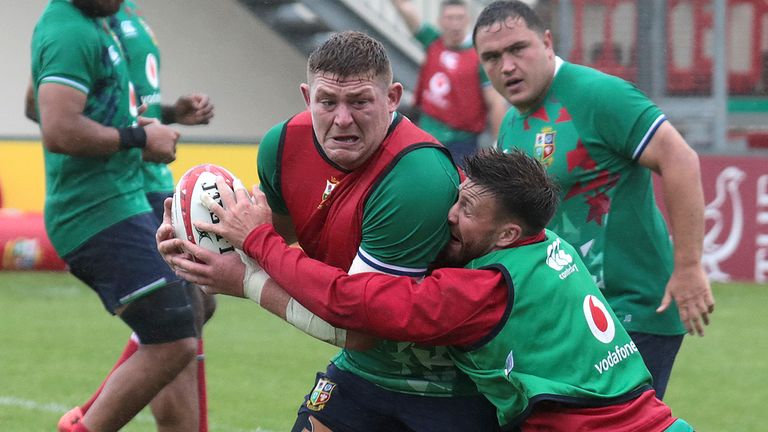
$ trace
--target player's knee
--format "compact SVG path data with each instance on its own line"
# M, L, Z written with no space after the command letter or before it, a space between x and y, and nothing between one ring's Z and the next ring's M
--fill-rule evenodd
M213 316L217 306L216 298L214 295L206 294L200 291L202 296L204 319L205 322L208 322Z
M196 336L193 310L181 281L175 281L151 293L134 301L125 308L120 315L121 319L136 333L142 344L159 344L178 341ZM181 346L187 342L195 349L195 340L181 342Z
M307 412L300 412L297 416L297 418L291 432L332 432L332 430L323 424L316 418Z

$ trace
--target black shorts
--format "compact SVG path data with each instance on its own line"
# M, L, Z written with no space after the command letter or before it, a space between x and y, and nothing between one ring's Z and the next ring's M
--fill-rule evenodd
M156 248L155 235L157 227L156 219L152 213L147 212L126 219L106 229L95 235L74 251L63 257L70 268L71 273L81 280L96 292L107 310L114 315L116 309L173 281L179 280L162 258Z
M389 391L351 373L338 369L332 362L324 373L318 373L312 391L307 395L299 411L299 418L310 414L335 432L356 432L360 431L373 432L405 431L424 432L480 432L500 430L494 406L483 396L439 397L421 396Z

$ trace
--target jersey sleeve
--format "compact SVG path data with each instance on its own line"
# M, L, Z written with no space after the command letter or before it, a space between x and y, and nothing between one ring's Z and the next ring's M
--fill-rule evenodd
M50 34L42 38L42 45L39 49L39 70L36 76L35 86L39 87L42 83L55 83L69 86L88 94L92 87L97 65L102 54L98 35L90 28L78 25L66 25L54 34Z
M440 32L433 26L429 24L423 24L419 30L414 36L416 39L425 49L440 37Z
M449 238L447 215L450 208L457 199L459 175L447 155L435 148L422 148L407 153L386 176L371 194L365 205L363 218L362 239L358 256L375 269L384 273L422 276Z
M286 215L288 212L282 196L278 168L278 161L280 141L286 121L272 127L267 132L259 144L257 156L257 167L260 184L260 188L265 194L268 202L272 210L276 213Z
M594 120L599 127L594 128L604 144L609 147L611 151L617 152L625 158L634 160L638 158L658 127L666 118L658 107L634 85L619 78L610 76L601 81L599 86L594 86L593 93L595 100L591 102L595 110Z
M432 345L472 345L491 333L504 316L509 298L509 290L501 272L494 270L474 270L458 268L441 269L419 282L405 276L396 277L379 273L361 273L350 275L339 269L309 258L298 248L290 248L270 225L262 225L253 230L245 240L243 249L250 256L257 260L277 284L308 309L335 327L361 331L384 339L415 342Z

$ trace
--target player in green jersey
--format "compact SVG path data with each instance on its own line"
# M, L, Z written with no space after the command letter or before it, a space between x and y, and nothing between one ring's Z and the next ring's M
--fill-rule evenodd
M178 132L155 121L139 118L135 89L130 82L123 49L102 18L116 13L123 1L52 0L35 26L32 43L32 80L43 144L46 169L46 193L45 214L46 230L56 250L68 264L71 272L95 291L108 311L120 317L143 341L136 353L110 375L104 389L86 415L71 430L80 432L89 430L108 431L118 430L152 400L161 388L176 378L194 359L197 343L192 308L181 280L169 271L152 245L156 223L143 188L142 159L166 164L174 160ZM191 406L184 430L197 430L197 406Z
M412 0L392 0L393 5L401 16L410 31L426 50L426 55L419 74L419 79L415 93L416 105L420 109L419 126L431 134L448 148L456 164L461 164L464 156L477 150L480 133L486 128L495 141L507 105L503 98L493 89L488 78L479 63L469 38L468 30L471 20L467 2L462 0L444 0L440 2L437 28L422 21Z
M160 78L159 74L161 63L159 48L154 34L134 1L124 1L118 13L106 18L110 28L120 42L140 107L141 117L158 119L163 124L201 125L209 123L213 116L213 107L207 95L196 93L179 97L174 104L161 105ZM195 397L195 383L200 392L201 428L207 428L205 410L204 356L200 337L197 361L197 379L193 367L179 377L151 403L152 410L159 424L172 428L176 425L183 425L187 409L177 409L177 401ZM174 182L167 164L144 161L142 168L145 192L159 225L162 220L163 201L173 194ZM190 283L187 290L196 312L196 325L200 330L204 322L211 317L215 309L214 297L208 296ZM79 421L91 406L103 388L103 382L98 390L85 402L68 411L59 421L59 432L68 432L73 424ZM32 121L38 122L33 89L30 82L25 103L25 115ZM138 339L135 334L130 337L124 350L112 370L117 368L135 352L138 346Z
M196 93L180 97L172 104L162 104L160 81L161 57L157 40L135 1L126 0L116 14L105 19L118 39L123 49L129 72L139 103L143 108L142 117L157 119L163 124L200 125L209 123L213 116L213 107L207 95ZM215 309L214 297L203 294L198 287L187 283L187 291L195 312L196 325L198 329L198 354L195 361L152 401L151 409L160 430L184 430L189 427L185 420L189 415L189 406L197 404L200 412L200 431L207 430L202 323L211 317ZM159 225L162 219L163 201L173 194L174 182L167 164L145 161L142 167L145 193ZM68 424L86 413L99 394L101 387L83 404L70 410L60 421L60 426ZM123 353L113 368L117 367L129 358L131 353L136 351L137 337L132 334ZM60 432L66 432L65 428L60 427Z
M534 11L521 1L497 1L486 7L478 18L472 37L481 62L496 89L513 105L503 122L498 141L499 148L505 151L517 148L537 157L557 180L562 188L562 204L550 227L578 249L598 285L639 348L653 376L658 396L663 396L676 354L686 332L702 335L715 305L707 276L701 264L703 231L703 195L697 156L657 107L632 84L589 68L568 63L555 55L551 35ZM673 249L666 225L655 203L651 180L652 172L660 174L670 221Z

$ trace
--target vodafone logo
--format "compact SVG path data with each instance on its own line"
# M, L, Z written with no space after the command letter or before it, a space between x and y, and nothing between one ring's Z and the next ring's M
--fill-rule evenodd
M605 305L596 297L592 295L588 295L584 298L583 307L584 314L588 325L593 335L602 343L609 343L614 340L615 332L615 325Z
M435 95L441 98L445 96L449 93L451 89L451 85L449 77L443 72L437 72L429 81L429 90Z
M459 54L451 51L443 51L440 55L440 63L445 67L450 70L454 70L458 67L459 61Z
M148 83L156 90L159 86L159 75L157 58L151 53L147 55L145 65L145 71Z
M129 82L129 109L130 115L134 118L138 116L138 111L137 98L133 83Z

